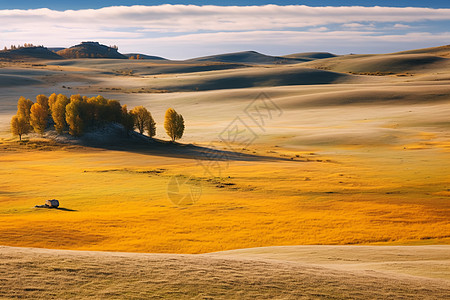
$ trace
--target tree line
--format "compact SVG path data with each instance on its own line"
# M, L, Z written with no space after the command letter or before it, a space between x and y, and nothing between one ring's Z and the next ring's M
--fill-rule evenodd
M9 49L6 45L3 49L3 51L14 50L25 48L34 47L43 47L43 45L36 46L31 43L25 43L22 45L11 45Z
M24 135L34 131L42 135L52 124L57 133L61 134L67 132L74 136L81 136L86 131L96 126L100 126L109 123L118 123L122 124L128 134L133 131L138 130L140 134L145 134L153 138L156 134L156 124L150 112L144 106L138 106L128 111L127 105L121 105L119 101L107 99L100 95L94 97L80 96L79 94L68 97L66 95L54 93L48 97L43 94L36 96L36 103L24 97L20 97L17 104L17 114L11 118L11 130L13 134L19 136L20 141ZM180 139L184 132L184 120L182 116L176 112L173 108L169 108L166 112L165 116L164 127L168 135L172 141Z

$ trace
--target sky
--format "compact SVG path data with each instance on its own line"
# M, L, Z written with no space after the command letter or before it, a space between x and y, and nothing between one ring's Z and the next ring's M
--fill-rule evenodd
M0 47L28 43L53 47L69 47L84 41L96 41L108 45L117 45L122 53L141 53L175 59L182 59L222 53L252 50L271 55L282 55L301 52L323 51L337 54L360 53L385 53L450 44L450 1L425 1L409 0L385 1L328 0L304 1L227 1L226 7L219 1L165 1L101 0L53 1L49 0L31 1L0 1Z

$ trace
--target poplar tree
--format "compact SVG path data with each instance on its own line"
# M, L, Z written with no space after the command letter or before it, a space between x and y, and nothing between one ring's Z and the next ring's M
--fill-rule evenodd
M18 135L20 142L22 139L22 135L27 134L31 131L31 127L30 125L23 116L18 116L16 115L12 117L11 124L11 130L13 134L14 135Z
M173 108L170 108L166 111L165 116L165 120L164 125L166 132L173 142L178 139L180 139L183 135L185 126L184 125L184 120L182 116L183 115L178 114Z
M31 108L30 111L30 123L36 133L43 134L47 126L48 120L48 110L40 104L38 103L34 103Z
M66 107L66 121L69 126L69 133L72 135L77 136L81 136L83 132L84 126L84 122L82 117L83 111L83 102L79 101L71 101Z
M133 113L127 109L127 105L123 105L121 109L121 123L124 127L127 133L127 137L129 134L129 132L134 130L135 128L135 122Z
M146 131L148 132L150 137L152 137L155 135L156 131L155 123L150 112L144 107L143 106L139 106L134 108L131 112L132 113L134 117L135 125L139 132L142 134Z
M55 129L58 133L62 133L66 127L67 126L66 117L66 106L70 103L69 99L65 96L60 94L56 99L56 100L52 106L52 117L55 124L54 125Z
M17 111L17 116L19 117L23 117L29 124L30 122L30 120L31 108L33 104L33 102L29 99L27 99L23 96L19 98L17 106L18 110Z

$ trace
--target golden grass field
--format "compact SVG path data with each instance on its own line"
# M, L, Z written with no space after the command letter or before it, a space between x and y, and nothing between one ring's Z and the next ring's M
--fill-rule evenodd
M198 72L196 68L211 67L207 62L168 62L85 59L42 63L38 68L26 63L2 63L0 74L8 83L0 86L0 245L75 250L199 254L245 248L300 245L378 245L446 245L450 243L450 74L448 47L387 55L337 57L292 65L241 66ZM157 139L168 140L162 127L164 111L171 106L184 116L186 129L181 145L146 147L124 142L114 145L98 143L72 144L32 134L22 142L8 133L8 123L15 110L15 102L22 95L31 98L40 93L54 93L93 95L100 94L131 106L144 105L151 111L157 123ZM174 205L167 194L173 191L169 184L174 179L194 178L197 186L201 186L201 197L192 205ZM281 115L274 115L260 128L245 113L245 108L263 92L281 109ZM218 139L237 116L257 135L249 146L236 142L226 145ZM232 154L229 160L212 162L213 174L207 173L199 161L202 147L209 147L210 142ZM33 206L53 198L59 199L63 209L37 209ZM448 285L448 272L439 267L435 273L443 272L443 282ZM409 275L422 276L426 273L424 267L414 274ZM384 296L404 293L407 287ZM351 294L342 293L336 298L350 298ZM180 194L189 193L189 187L183 186ZM276 257L280 248L269 248ZM255 260L268 258L251 253ZM387 284L388 278L372 285ZM204 256L195 256L194 264ZM23 249L23 259L30 255ZM283 298L296 298L294 293Z
M316 154L294 151L272 150L271 155L284 155L295 158L289 161L231 161L222 178L209 178L195 160L166 157L76 146L49 146L47 142L29 142L19 145L15 142L4 142L1 158L1 210L3 222L0 231L0 243L5 245L86 250L182 253L201 253L242 248L281 245L322 244L363 244L386 243L423 244L448 243L450 227L448 220L448 173L444 172L433 174L433 170L440 169L447 153L440 150L409 150L403 157L405 165L417 161L413 168L390 165L396 158L371 159L346 155ZM189 207L178 207L170 202L167 193L169 179L177 175L196 176L201 180L202 194L198 202ZM60 199L62 207L75 211L47 210L34 209L33 205L42 203L48 198ZM422 163L425 153L433 157ZM254 152L265 154L256 148Z

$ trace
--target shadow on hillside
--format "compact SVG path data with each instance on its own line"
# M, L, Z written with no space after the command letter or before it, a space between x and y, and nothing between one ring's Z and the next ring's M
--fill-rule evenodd
M124 132L117 133L113 135L109 135L87 134L80 139L80 143L84 146L103 149L119 151L123 151L147 155L188 159L221 161L293 161L289 158L248 154L235 151L223 150L193 145L194 144L184 144L156 139L153 139L135 132L134 132L127 137Z

